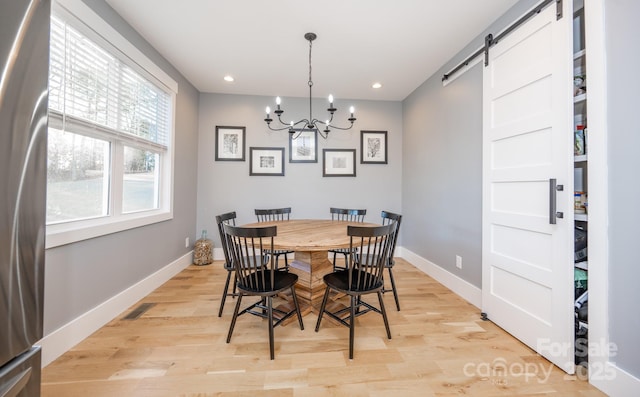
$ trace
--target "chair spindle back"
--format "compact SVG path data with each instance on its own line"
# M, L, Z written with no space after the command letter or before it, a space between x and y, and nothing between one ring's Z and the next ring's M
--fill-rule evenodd
M224 230L228 237L229 247L232 260L235 266L237 281L237 288L256 291L268 291L272 289L274 284L274 274L276 271L273 255L270 255L268 263L264 257L265 250L273 251L273 237L277 235L277 227L275 226L248 228L224 225Z
M355 209L335 208L331 207L330 210L332 220L343 221L358 222L362 223L366 214L366 209Z
M265 209L255 209L255 214L257 218L258 222L283 221L290 219L291 207L285 207L287 208Z

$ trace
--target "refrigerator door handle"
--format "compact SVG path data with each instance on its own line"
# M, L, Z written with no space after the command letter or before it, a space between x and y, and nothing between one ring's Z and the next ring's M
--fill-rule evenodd
M7 381L6 384L1 386L0 391L0 397L14 397L18 395L25 387L31 377L33 368L29 367Z

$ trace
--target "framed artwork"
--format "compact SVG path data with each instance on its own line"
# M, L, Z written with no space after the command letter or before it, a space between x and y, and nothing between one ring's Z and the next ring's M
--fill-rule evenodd
M250 176L284 176L284 148L264 147L250 147Z
M245 127L220 126L216 126L215 138L216 142L215 155L215 161L245 161L245 137L246 131Z
M323 149L323 177L355 177L356 175L355 165L356 161L356 149Z
M361 131L361 164L387 164L387 131Z
M301 129L289 134L289 163L318 163L317 154L317 130L313 129Z

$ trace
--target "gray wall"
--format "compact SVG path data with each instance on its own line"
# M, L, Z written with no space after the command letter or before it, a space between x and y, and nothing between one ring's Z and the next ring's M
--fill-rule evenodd
M196 205L196 171L198 107L198 91L187 81L102 0L84 0L89 6L174 79L179 85L179 92L177 97L174 184L174 216L173 220L46 250L45 283L44 332L48 334L88 311L182 256L190 250L184 247L185 237L195 238L196 222L194 209Z
M640 62L640 53L634 41L640 34L640 27L636 17L640 14L640 3L636 0L605 0L605 31L607 79L607 106L609 174L609 240L610 340L618 346L618 354L611 359L620 367L640 379L640 344L638 338L640 331L640 289L638 285L640 281L639 255L636 249L638 245L638 226L640 222L640 208L637 201L640 196L640 185L638 181L640 137L637 120L640 86L637 69Z
M484 44L485 34L498 32L522 15L539 1L523 0L507 12L403 101L404 134L403 139L403 160L402 207L405 217L403 221L404 238L402 246L480 288L482 283L481 275L482 159L482 67L480 63L443 88L441 77ZM463 256L463 269L456 269L455 255Z
M254 208L292 207L292 218L329 218L329 206L367 209L366 221L380 222L380 210L401 211L402 140L401 102L365 101L336 101L335 105L338 109L334 120L338 126L346 125L347 111L350 105L355 106L357 120L353 129L346 131L333 130L327 140L318 138L318 163L288 163L289 145L287 131L270 132L263 120L265 116L264 110L266 106L275 107L274 97L249 96L216 94L200 94L198 157L198 230L206 229L214 242L214 247L220 248L215 215L236 210L239 224L255 221ZM215 126L246 126L246 162L215 161ZM285 176L249 176L249 149L251 147L285 147ZM322 177L322 152L323 148L356 148L356 177ZM360 164L360 130L382 130L388 132L388 164ZM299 119L308 115L308 98L283 98L284 120ZM314 102L314 117L324 118L327 101L317 98Z

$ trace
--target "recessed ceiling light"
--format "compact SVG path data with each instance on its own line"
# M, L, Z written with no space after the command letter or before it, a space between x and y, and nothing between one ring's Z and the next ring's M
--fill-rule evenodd
M224 75L224 80L228 82L234 82L234 78L230 75L226 75L225 77Z
M372 88L377 89L381 88L382 86L382 84L378 82L376 82L372 84Z

